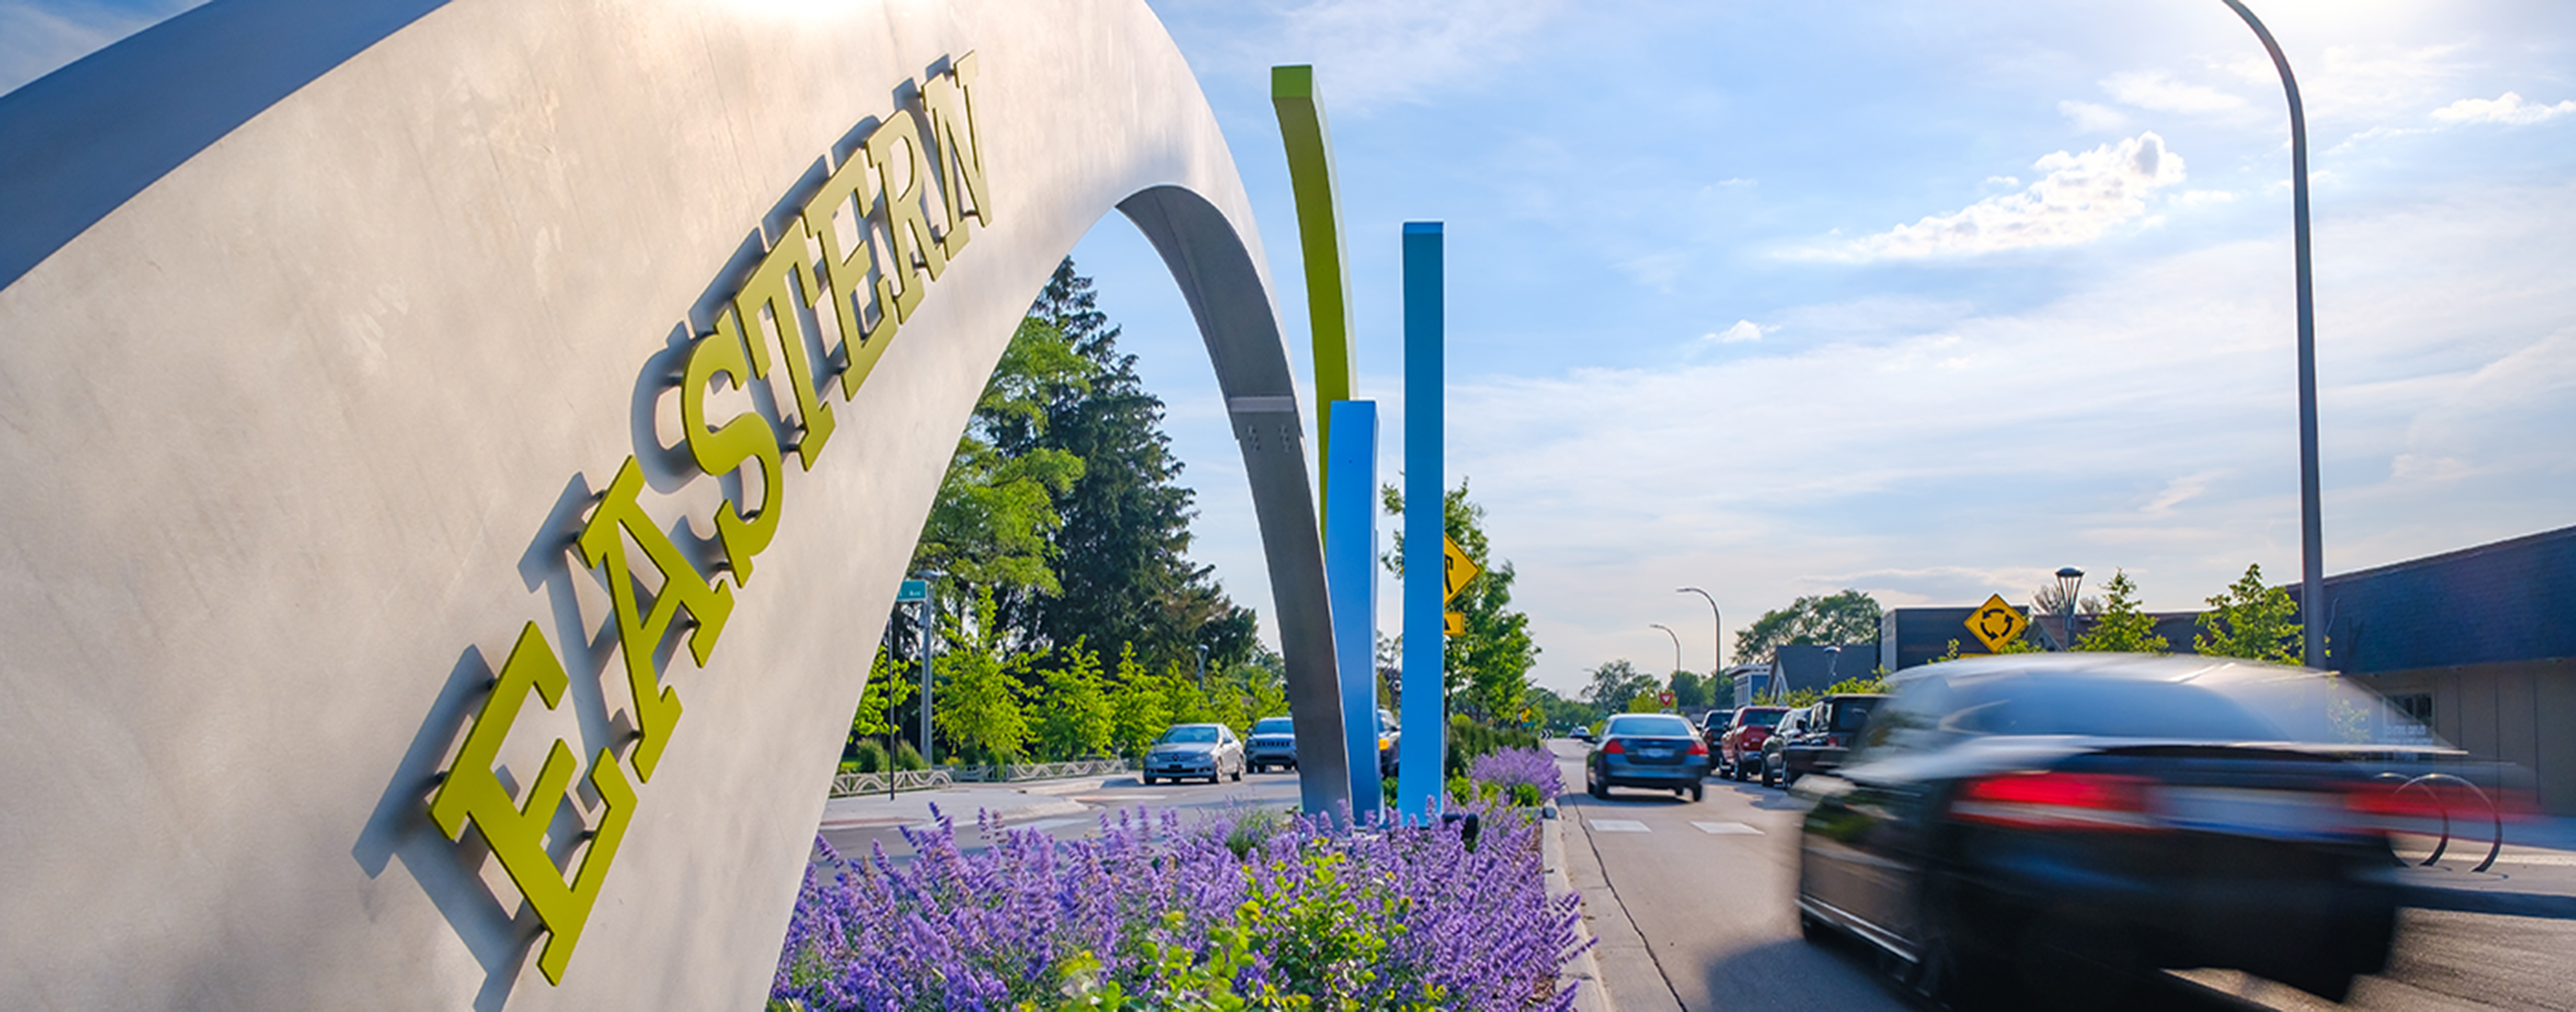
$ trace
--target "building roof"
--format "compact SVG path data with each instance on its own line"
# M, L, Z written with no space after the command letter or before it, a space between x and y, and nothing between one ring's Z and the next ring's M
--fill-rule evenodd
M2576 657L2576 525L2555 530L2330 577L2325 582L2330 667L2360 675L2474 664ZM2301 589L2293 583L2289 589L2295 598Z

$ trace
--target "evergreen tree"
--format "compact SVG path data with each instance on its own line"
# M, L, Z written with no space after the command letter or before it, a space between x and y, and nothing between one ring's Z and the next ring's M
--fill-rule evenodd
M2130 652L2159 654L2169 652L2169 642L2156 633L2154 619L2143 611L2138 601L2137 586L2121 571L2117 571L2106 587L2108 597L2103 611L2094 624L2077 639L2074 649L2080 651Z
M995 446L1010 456L1059 451L1083 461L1082 474L1054 492L1053 504L1063 523L1055 533L1057 593L1022 591L1005 598L1003 620L1043 644L1132 643L1150 668L1196 664L1195 647L1206 646L1211 671L1249 661L1258 642L1255 615L1233 604L1215 584L1210 567L1192 565L1187 558L1194 493L1176 483L1182 468L1161 428L1165 404L1145 389L1132 356L1118 351L1119 329L1098 310L1090 280L1076 273L1069 258L1061 263L1029 314L1064 336L1067 348L1085 362L1086 382L1051 386L1039 417L1015 419L996 428Z

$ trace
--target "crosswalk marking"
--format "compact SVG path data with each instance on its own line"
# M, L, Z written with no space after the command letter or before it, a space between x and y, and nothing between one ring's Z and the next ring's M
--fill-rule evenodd
M1638 833L1651 832L1643 822L1632 820L1605 819L1591 819L1588 823L1591 829L1601 832L1634 832Z
M1704 833L1712 835L1764 835L1763 831L1748 824L1740 822L1693 822L1692 825Z

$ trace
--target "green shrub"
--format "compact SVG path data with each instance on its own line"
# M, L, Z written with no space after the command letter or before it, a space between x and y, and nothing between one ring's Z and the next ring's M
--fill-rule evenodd
M877 773L887 770L891 760L883 744L873 739L861 739L852 750L853 755L842 763L842 768L846 771Z
M1521 728L1499 727L1483 724L1463 715L1454 715L1450 718L1446 754L1444 760L1444 779L1465 777L1475 759L1484 755L1510 748L1535 748L1539 746L1539 738L1535 733Z
M911 742L900 742L893 758L893 768L900 771L915 771L929 769L929 764Z

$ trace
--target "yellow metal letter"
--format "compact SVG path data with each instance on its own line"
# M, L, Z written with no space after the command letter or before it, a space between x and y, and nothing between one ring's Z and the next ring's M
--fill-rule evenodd
M870 237L872 230L867 189L868 163L862 151L852 151L803 209L804 226L820 243L823 253L821 286L833 302L846 362L840 380L844 398L852 398L899 328L899 318L891 303L878 301L878 320L873 329L864 325L860 301L873 295L866 276L877 266ZM852 208L851 223L855 240L844 250L836 218L845 203Z
M734 306L745 329L745 337L756 345L767 339L759 331L759 311L764 305L770 309L803 432L795 447L803 469L810 470L836 424L830 406L818 397L798 310L815 288L806 260L808 231L802 218L792 219L735 298Z
M692 655L701 667L707 662L733 606L732 588L721 580L706 581L637 501L644 482L637 461L628 457L577 540L588 565L605 568L619 631L619 651L624 659L639 739L632 760L639 777L648 783L682 707L674 689L660 686L653 656L685 607L694 626L689 636ZM644 561L662 577L647 609L638 605L639 591L623 538L631 538L644 554Z
M971 112L971 88L979 66L974 52L953 60L950 74L933 77L923 87L923 100L930 119L932 147L940 173L946 178L945 227L942 238L942 254L953 260L969 240L963 218L970 213L982 229L991 227L988 189L980 144Z
M907 321L925 293L919 269L926 267L932 282L945 270L946 259L924 213L923 201L930 193L918 119L908 110L897 109L865 141L866 156L874 170L885 202L888 262L880 265L878 292L880 303L893 305L899 317Z
M588 776L604 807L569 882L548 851L545 837L555 814L566 799L574 768L573 752L562 738L555 740L533 784L515 803L493 769L497 754L530 690L539 693L549 711L558 705L568 684L566 672L534 622L526 624L451 768L430 803L429 815L450 840L460 840L470 819L550 935L537 963L550 982L558 985L633 813L634 794L610 750L602 749L592 762Z
M700 337L692 349L685 372L681 408L687 441L697 464L709 475L725 475L756 459L760 473L757 511L746 511L738 501L728 500L715 518L718 537L736 586L746 585L753 568L753 558L770 544L776 529L783 481L781 449L768 422L756 412L745 411L716 429L707 426L705 400L716 377L721 376L738 389L768 370L765 346L746 342L736 312L729 308L720 314L715 332ZM742 485L747 494L752 484L746 476Z

